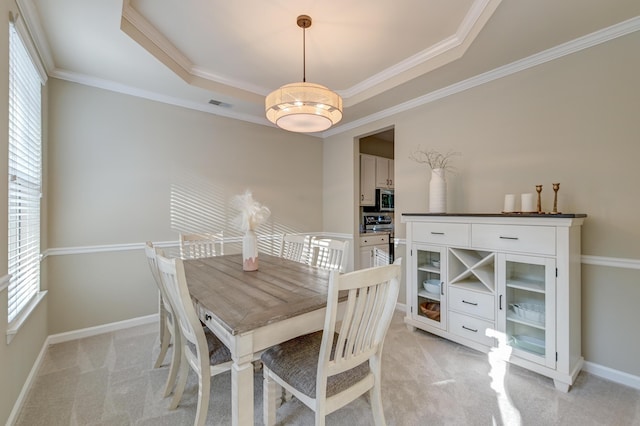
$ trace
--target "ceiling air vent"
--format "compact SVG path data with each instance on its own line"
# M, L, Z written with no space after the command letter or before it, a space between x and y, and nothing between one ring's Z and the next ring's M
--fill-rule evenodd
M213 99L212 99L207 102L210 104L216 106L227 108L231 107L231 105L227 103Z

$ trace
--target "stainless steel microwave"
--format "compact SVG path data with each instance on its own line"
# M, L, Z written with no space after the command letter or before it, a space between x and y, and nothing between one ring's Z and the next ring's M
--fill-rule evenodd
M376 189L376 211L394 211L394 189Z

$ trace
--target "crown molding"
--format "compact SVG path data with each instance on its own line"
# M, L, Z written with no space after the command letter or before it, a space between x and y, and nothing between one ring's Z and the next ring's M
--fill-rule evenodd
M418 107L481 85L612 40L640 30L640 15L633 18L503 66L402 103L354 121L336 126L320 134L311 135L324 138L355 129L359 127ZM19 5L27 26L49 76L90 86L212 114L262 125L273 127L266 119L248 114L243 114L227 109L223 109L132 87L118 83L60 69L54 66L52 57L38 17L31 0L16 0ZM129 4L129 0L123 0L123 18L145 32L145 36L165 52L170 52L172 58L178 58L179 65L192 75L206 79L210 77L205 71L194 67L186 58L182 58L178 50L162 41L163 37L144 20ZM461 39L461 34L469 33L480 16L479 10L484 11L490 5L496 6L489 0L477 0L473 7L478 9L469 13L454 41L447 42L453 44ZM261 88L255 87L246 87L247 91L255 91ZM237 84L229 80L223 84ZM434 49L431 54L437 54ZM420 54L427 55L426 51Z
M222 108L215 106L191 101L137 88L108 80L82 74L59 69L55 69L49 72L49 76L55 78L115 92L189 109L256 124L274 127L266 118L236 112L230 109Z
M43 28L37 10L34 5L32 0L15 0L18 8L24 19L24 21L32 40L45 72L48 75L50 71L55 68L53 57Z
M339 91L346 103L351 98L409 71L449 52L454 53L453 59L459 58L470 44L469 39L472 34L477 34L478 26L483 26L487 19L481 19L484 15L493 13L502 0L475 0L455 34L432 46L378 73L347 89ZM165 58L177 65L180 69L177 73L187 80L187 76L198 77L214 82L264 96L269 93L271 89L251 84L247 82L216 74L195 65L142 15L130 5L130 0L124 0L122 11L123 30L138 43L163 62ZM137 31L131 31L126 24L132 27ZM156 48L161 51L156 54Z
M416 54L380 72L345 90L337 91L348 103L348 99L413 69L419 66L424 65L436 58L448 53L453 55L452 60L462 56L470 44L471 34L476 34L479 30L486 22L486 14L492 14L502 0L475 0L455 34Z
M346 124L336 126L324 132L322 137L327 137L342 133L379 120L395 115L461 92L545 63L618 38L640 30L640 16L634 18L576 39L495 69L421 96Z
M121 29L153 54L153 53L148 47L149 43L164 53L176 64L182 69L184 73L190 74L194 64L178 49L161 33L153 26L136 10L132 7L129 0L123 0ZM143 36L143 40L141 40L133 34L129 34L126 30L124 23L129 24L139 32Z

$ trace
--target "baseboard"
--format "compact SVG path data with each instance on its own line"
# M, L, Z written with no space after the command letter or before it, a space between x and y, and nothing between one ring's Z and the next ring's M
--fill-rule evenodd
M594 375L616 383L640 390L640 376L636 376L591 362L585 361L583 368L584 371Z
M159 314L154 314L145 316L98 326L52 335L47 337L18 397L6 423L7 426L13 425L16 421L26 397L37 375L42 363L47 350L50 345L93 336L105 333L157 322L159 321Z
M34 382L40 368L48 347L47 338L45 341L37 358L36 359L16 401L6 423L6 426L10 426L15 424L22 408L24 402L33 383Z
M37 375L49 345L93 336L109 332L116 331L136 326L158 322L158 313L146 316L118 322L72 331L48 336L31 370L8 418L6 425L9 426L14 424L19 414L25 399ZM583 368L584 371L615 383L631 387L640 390L640 377L597 364L585 360ZM406 305L401 303L396 303L396 311L406 312Z
M48 336L45 345L49 345L93 336L109 332L116 331L136 326L149 324L159 321L159 314L152 314L150 315L102 325Z

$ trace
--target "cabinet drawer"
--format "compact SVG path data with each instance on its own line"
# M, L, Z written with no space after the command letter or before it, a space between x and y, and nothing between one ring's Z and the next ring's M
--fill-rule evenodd
M495 342L493 338L486 335L486 329L495 329L495 323L464 315L456 312L449 312L449 331L454 334L488 346L495 346Z
M413 241L432 243L436 244L465 246L469 246L469 234L470 224L448 223L413 223Z
M456 287L450 286L449 289L449 308L463 313L483 318L492 321L495 319L495 297L490 294L485 294Z
M556 239L556 232L555 227L547 226L532 226L502 225L474 224L472 228L472 246L476 248L483 248L493 250L523 252L550 255L555 255Z
M389 244L389 234L372 234L368 236L360 236L360 246L371 246L383 244Z

